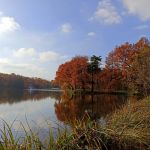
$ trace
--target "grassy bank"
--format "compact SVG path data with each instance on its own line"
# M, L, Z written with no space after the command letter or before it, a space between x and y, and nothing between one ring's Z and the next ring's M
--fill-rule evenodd
M55 139L50 129L49 136L43 141L39 138L38 134L33 133L31 129L29 133L24 129L25 135L24 139L20 137L16 139L13 135L10 127L6 123L4 128L1 131L2 140L0 144L0 150L29 150L33 149L38 150L67 150L81 149L79 150L86 149L93 150L97 149L102 150L141 150L150 149L150 97L148 97L143 100L137 102L131 103L130 102L121 109L116 111L116 112L107 118L107 122L105 126L99 126L96 122L88 120L88 119L84 122L78 121L74 121L72 124L73 128L71 133L64 130L60 132Z
M74 128L72 135L74 137L70 141L67 146L70 144L69 150L70 149L89 149L112 150L141 150L150 149L150 97L148 97L143 100L141 100L137 102L132 103L128 102L122 109L116 111L113 115L108 117L107 120L106 126L100 126L93 122L92 122L80 123L82 122L75 123Z
M120 110L116 111L109 119L108 117L108 123L106 127L108 131L107 132L113 141L113 142L118 143L117 145L125 148L126 149L150 149L150 97L148 97L143 100L141 100L135 103L129 103L128 101L128 104Z

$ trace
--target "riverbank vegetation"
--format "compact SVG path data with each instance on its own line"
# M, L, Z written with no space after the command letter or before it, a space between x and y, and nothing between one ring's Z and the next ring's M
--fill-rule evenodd
M56 74L55 82L63 89L66 90L70 89L74 91L81 89L82 90L89 90L90 88L91 92L97 91L101 92L102 91L110 92L121 91L130 91L130 93L138 93L142 94L146 96L150 91L150 54L150 42L145 38L141 38L138 42L131 44L127 42L117 47L109 53L106 59L105 63L102 64L101 57L93 55L90 59L86 56L76 56L71 60L65 63L60 65Z
M82 121L74 120L75 121L70 123L72 123L72 132L64 129L62 130L58 129L57 137L54 137L51 127L49 131L49 135L44 139L40 139L39 134L32 131L29 126L29 132L22 126L24 130L25 136L23 137L14 136L11 127L5 122L3 130L0 130L1 134L1 138L0 149L3 150L29 150L33 149L38 150L49 150L53 149L60 150L88 149L111 150L141 150L146 150L150 149L150 97L146 98L133 103L129 101L130 102L106 118L106 124L104 125L99 124L95 121L91 121L88 115L84 117Z

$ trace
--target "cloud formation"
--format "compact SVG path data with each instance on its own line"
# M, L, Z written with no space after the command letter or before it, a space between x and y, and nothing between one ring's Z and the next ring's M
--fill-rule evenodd
M150 20L150 1L148 0L123 0L123 3L129 14L136 15L143 21L145 21Z
M41 62L47 62L50 61L48 62L53 61L57 61L63 58L64 57L59 54L53 51L46 51L44 52L39 53L39 58Z
M24 57L32 57L36 54L36 50L33 48L21 48L15 51L14 52L14 56L17 57L21 58Z
M17 23L13 17L7 17L3 16L1 17L0 18L0 33L3 33L12 32L19 29L20 27L19 23Z
M72 27L70 23L66 23L61 26L61 31L64 33L70 33L72 31Z
M19 49L11 51L10 52L10 56L5 55L5 56L0 55L0 72L7 73L13 73L20 74L25 76L36 77L41 77L47 79L51 78L52 79L54 78L56 69L59 65L60 64L64 62L68 57L59 53L52 51L48 50L47 52L46 50L44 51L38 50L34 48L19 48ZM52 72L50 73L47 67L50 67Z
M39 66L35 63L31 64L33 63L25 63L27 62L17 63L15 62L15 58L11 57L13 58L0 58L0 72L9 73L23 74L22 75L33 77L31 76L43 76L44 78L43 73L45 73L45 69Z
M89 31L88 36L93 37L97 34L94 32L90 32Z
M137 30L140 30L147 29L149 26L145 24L141 25L138 26L134 28Z
M33 48L20 48L20 49L13 51L13 56L19 58L23 59L23 58L27 59L31 59L31 57L33 61L34 60L39 61L45 63L43 62L57 61L66 57L56 52L52 51L48 50L50 51L44 51L40 52Z
M0 15L3 15L3 12L0 11Z
M115 7L111 2L110 0L103 0L99 2L97 9L94 14L90 19L91 20L95 20L102 23L110 25L113 24L117 24L121 22L121 17L118 13Z

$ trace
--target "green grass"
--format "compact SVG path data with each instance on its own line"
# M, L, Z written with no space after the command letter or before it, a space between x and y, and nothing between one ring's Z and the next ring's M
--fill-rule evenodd
M58 137L54 138L52 128L49 129L49 133L45 140L41 140L38 133L33 132L28 123L29 132L25 129L23 125L21 126L24 130L25 136L23 137L18 137L12 133L12 125L8 125L5 121L4 126L0 131L2 141L0 143L0 150L33 150L31 149L38 150L83 150L81 149L95 150L146 150L144 149L150 150L150 97L145 98L145 99L135 102L130 103L130 101L123 107L110 116L107 117L107 121L106 126L99 126L96 122L92 121L88 117L82 121L74 120L76 121L72 122L71 121L72 129L71 133L66 130L67 129L61 130L58 127Z

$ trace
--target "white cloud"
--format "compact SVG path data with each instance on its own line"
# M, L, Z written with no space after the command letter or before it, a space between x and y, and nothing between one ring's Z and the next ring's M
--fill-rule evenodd
M60 54L53 51L44 51L40 52L33 48L21 48L17 50L16 49L13 53L13 56L20 58L24 58L30 60L32 59L34 61L46 62L53 61L57 61L63 59L67 58L66 57L65 55L60 55Z
M147 29L149 26L145 24L141 25L138 26L134 28L137 30L140 30Z
M0 16L3 15L3 12L0 11Z
M57 53L52 51L47 51L45 52L41 52L39 55L39 57L40 61L44 62L51 61L56 61L60 59L61 58L60 54Z
M21 26L17 23L13 17L6 17L4 16L0 18L0 33L3 33L12 32L19 29L20 27Z
M14 62L14 59L1 59L0 57L0 72L7 73L13 73L20 74L25 76L34 77L32 76L40 77L44 77L45 69L46 68L41 67L36 64L26 63L18 63Z
M100 22L104 22L102 23L110 25L113 24L117 24L121 22L121 17L118 13L115 7L115 5L114 7L110 0L101 0L98 5L97 9L94 14L93 17L90 18L90 20L95 20Z
M123 3L126 8L127 9L129 14L137 15L140 19L144 21L149 20L150 20L150 0L123 0Z
M96 35L96 33L94 32L90 32L89 31L88 36L92 37Z
M66 23L61 26L61 31L64 33L70 33L72 31L72 27L70 23Z
M7 58L0 58L0 65L3 64L8 64L9 63L9 59Z
M31 57L35 55L36 54L36 50L33 48L21 48L15 51L14 52L14 56L17 57L21 58L24 57Z

